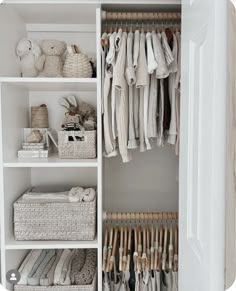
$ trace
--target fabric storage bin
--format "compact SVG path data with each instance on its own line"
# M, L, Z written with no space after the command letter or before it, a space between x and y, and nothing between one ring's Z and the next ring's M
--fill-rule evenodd
M92 130L94 131L58 131L58 148L59 158L78 159L92 159L96 158L97 155L96 150L96 130Z
M61 286L37 286L19 285L14 285L14 291L66 291L95 291L96 289L97 282L96 277L98 276L95 276L93 281L92 284L88 285L79 285Z
M52 202L24 201L21 196L14 204L14 231L16 240L72 240L70 241L77 240L94 240L96 235L96 198L90 202Z

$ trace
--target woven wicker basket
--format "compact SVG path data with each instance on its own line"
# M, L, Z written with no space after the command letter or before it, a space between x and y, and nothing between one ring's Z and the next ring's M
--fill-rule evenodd
M92 159L96 158L97 154L96 153L96 130L92 131L58 131L58 146L59 158L78 159ZM74 140L72 141L69 140L70 136Z
M19 285L15 285L14 287L14 291L95 291L96 289L96 275L91 285L80 285L62 286L37 286Z
M68 54L66 58L63 70L63 76L69 78L91 78L93 73L92 66L87 56L81 53L77 53L75 54Z
M34 202L25 202L22 197L14 203L14 231L16 240L72 240L94 240L96 233L96 199L91 202L78 202L74 203L70 202L58 202L56 203L32 201Z
M48 128L48 110L45 104L40 106L32 106L31 109L31 128Z

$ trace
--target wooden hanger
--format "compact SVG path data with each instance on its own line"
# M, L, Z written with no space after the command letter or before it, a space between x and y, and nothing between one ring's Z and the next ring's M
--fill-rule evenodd
M131 249L132 235L132 229L133 228L129 227L128 234L128 245L127 254L127 258L126 271L129 272L130 270L131 253Z
M106 268L106 272L109 272L110 260L112 252L113 238L113 228L111 225L109 235L109 241L108 252L107 261Z
M150 231L149 227L146 228L146 232L147 248L147 252L146 250L147 256L147 262L146 267L147 271L150 271L151 267L151 258L150 243Z
M109 271L110 273L113 269L115 261L114 263L114 261L116 252L117 242L118 233L118 229L116 226L115 230L113 242L112 251L112 257L111 255L110 262Z
M157 270L160 271L161 271L162 254L163 246L163 228L161 225L160 230L159 242L158 253L158 265Z
M138 234L138 271L140 274L142 267L142 236L141 227L139 227Z
M107 255L107 251L108 235L108 230L106 226L105 233L103 247L103 258L102 271L106 272L104 271L106 271Z
M155 241L154 235L155 235L154 231L154 227L152 224L151 231L151 244L150 255L150 259L151 261L150 266L151 270L154 270L155 261L154 260L154 254L155 246L154 239Z
M119 271L122 272L123 270L123 264L122 266L123 260L123 234L124 236L123 232L123 228L121 225L120 232L120 241L119 256Z
M136 273L138 271L137 267L138 263L138 233L136 225L134 228L134 239L135 243L133 244L135 244L134 249L135 253L134 254L134 269Z
M126 270L127 258L127 254L128 238L128 231L126 226L124 229L124 246L123 259L123 263L122 265L123 267L122 268L124 272Z
M174 271L177 272L178 270L178 226L175 227L174 236L175 236L174 241Z
M157 224L156 228L155 233L154 251L154 270L157 270L158 268L158 255L159 239L159 228Z
M162 270L165 271L166 269L167 252L167 246L168 232L168 228L169 227L165 226L164 231L164 245L162 257Z
M170 237L169 240L169 251L168 255L169 261L169 270L172 270L173 264L173 229L172 224L169 228Z
M146 249L147 251L146 246L146 229L143 225L142 229L143 237L143 247L142 262L142 271L145 271L146 269L147 258Z

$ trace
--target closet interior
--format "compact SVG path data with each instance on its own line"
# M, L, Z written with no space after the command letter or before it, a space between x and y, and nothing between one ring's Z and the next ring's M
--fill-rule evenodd
M178 217L179 157L176 153L175 144L168 143L164 136L160 146L157 145L157 136L150 139L152 149L140 152L139 139L137 148L129 150L133 159L124 164L119 153L119 136L117 143L117 156L107 157L105 141L104 116L104 89L101 52L101 41L104 31L108 34L120 29L128 34L137 30L145 34L154 31L158 35L168 27L172 33L181 32L181 1L169 1L168 4L100 4L24 4L5 4L0 7L0 33L2 37L0 52L3 57L0 66L1 98L1 124L2 128L0 161L1 169L0 185L1 189L1 261L2 283L13 291L13 286L5 281L7 270L18 269L29 251L37 249L97 249L97 289L102 291L104 280L102 251L106 237L109 244L110 231L113 226L115 235L117 229L117 248L121 237L120 228L124 229L128 239L129 229L133 229L132 238L136 229L150 237L150 248L157 229L163 231L163 243L166 234L169 243L170 233L173 237L173 244L178 242L177 233ZM73 187L95 187L97 196L96 237L93 241L49 240L35 240L17 241L14 236L14 204L29 188L44 186L53 191L65 191ZM61 121L66 111L59 105L59 99L72 95L95 106L97 116L97 157L93 159L59 159L55 151L46 159L18 159L17 154L22 142L23 129L31 127L29 107L47 104L50 128L60 131ZM71 44L78 44L80 50L96 60L97 72L96 78L22 78L15 49L17 43L23 36L41 41L45 39L56 39ZM8 25L8 33L3 29ZM161 91L157 89L157 99ZM158 88L161 82L158 78Z

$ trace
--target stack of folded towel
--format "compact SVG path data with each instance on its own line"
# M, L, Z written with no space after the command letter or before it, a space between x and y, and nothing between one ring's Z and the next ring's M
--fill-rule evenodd
M96 196L96 192L94 188L73 187L70 191L61 192L49 193L35 192L31 189L25 193L22 197L22 198L25 202L28 201L32 202L33 201L37 201L58 202L89 202L94 201L94 200Z
M82 249L74 250L64 249L66 250L31 250L22 263L19 269L21 276L21 278L18 284L20 285L41 286L48 286L57 285L61 286L78 285L88 285L92 283L96 273L97 255L96 249L86 250Z

